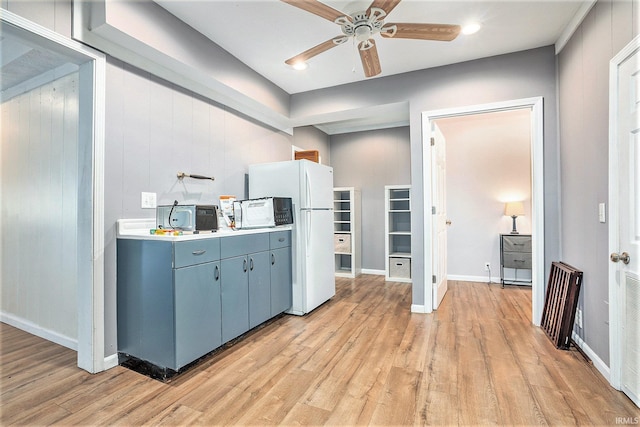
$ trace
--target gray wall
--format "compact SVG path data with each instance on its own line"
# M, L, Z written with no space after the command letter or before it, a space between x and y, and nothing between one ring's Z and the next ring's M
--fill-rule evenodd
M474 105L540 96L544 98L545 260L546 270L552 261L559 259L559 186L558 169L559 165L556 112L556 66L554 50L552 46L393 76L378 78L342 86L292 95L290 115L294 118L311 116L406 101L410 104L411 178L413 201L412 229L413 233L412 250L413 304L424 305L424 273L421 261L424 257L424 234L422 220L424 213L421 114L425 111Z
M32 1L16 0L0 0L0 7L18 15L22 16L40 25L65 36L71 37L72 19L71 4L71 0L40 1L36 2Z
M332 160L330 148L330 137L323 132L312 126L305 126L294 128L293 133L293 146L306 150L318 150L320 157L320 163L332 166Z
M384 185L410 184L410 144L408 127L336 135L331 136L331 154L334 171L334 186L339 187L354 187L361 190L361 225L362 269L385 270L385 243L384 236L385 208Z
M608 95L608 67L610 59L639 33L638 22L634 24L633 17L638 15L638 10L633 10L632 1L599 1L594 7L558 57L559 115L562 197L562 260L584 271L584 276L579 305L583 310L583 329L575 329L587 344L605 363L609 363L608 294L608 224L598 222L598 203L608 201Z

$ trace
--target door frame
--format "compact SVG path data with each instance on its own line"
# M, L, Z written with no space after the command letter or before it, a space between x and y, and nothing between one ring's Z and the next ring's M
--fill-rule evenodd
M79 138L78 151L81 173L78 179L78 271L77 308L78 312L77 361L78 367L92 373L102 371L117 364L117 359L106 361L104 351L104 176L105 128L106 64L106 58L104 54L6 10L0 8L0 21L31 34L37 39L41 38L83 60L79 68L79 119L78 132Z
M544 303L544 192L544 141L543 100L542 96L491 103L422 112L423 166L423 180L425 213L429 211L432 204L431 193L431 163L430 136L431 122L442 118L486 113L528 108L531 109L531 162L532 186L532 323L539 327ZM424 255L423 263L425 271L424 276L424 310L428 313L433 311L434 302L433 297L432 283L428 278L432 278L432 254L431 250L432 230L432 215L424 215L423 221L424 237L423 245Z
M617 173L618 167L618 148L619 148L617 131L618 115L617 116L619 66L640 47L640 36L637 36L610 61L609 70L609 169L608 177L609 181L608 195L609 203L609 225L608 229L609 239L609 253L618 252L619 248L619 204L618 195L619 181ZM621 310L621 293L616 283L617 264L610 262L608 267L609 289L609 331L610 351L609 382L616 390L621 390L622 352L623 347L621 329L622 325Z

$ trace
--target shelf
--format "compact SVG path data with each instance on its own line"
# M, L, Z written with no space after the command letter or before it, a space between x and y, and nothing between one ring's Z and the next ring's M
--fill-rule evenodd
M354 278L359 275L361 270L360 263L360 248L359 225L360 219L359 204L360 200L358 191L351 187L334 188L334 233L337 237L334 242L335 272L335 276Z
M412 257L411 253L403 252L394 252L389 254L389 257L400 258L410 258Z
M412 238L411 227L411 187L407 185L395 185L393 186L385 186L385 209L387 217L385 224L385 280L392 281L411 283L411 242Z

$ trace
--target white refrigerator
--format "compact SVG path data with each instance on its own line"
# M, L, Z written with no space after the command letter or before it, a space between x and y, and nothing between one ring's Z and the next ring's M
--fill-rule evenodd
M293 299L292 306L288 313L298 315L305 315L335 295L335 264L333 242L333 168L306 160L290 161L249 165L249 198L272 197L292 197L294 220L292 235L292 272L293 286L292 295Z

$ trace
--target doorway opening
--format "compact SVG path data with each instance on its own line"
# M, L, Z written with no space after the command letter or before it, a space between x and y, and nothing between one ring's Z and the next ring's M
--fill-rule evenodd
M3 245L0 251L2 302L0 314L3 321L40 337L77 350L78 366L90 372L105 370L104 339L104 200L103 191L105 80L106 61L104 55L10 12L0 9L0 36L4 56L0 66L3 70L1 105L3 120L0 162L0 182L3 211L0 221Z
M530 229L532 236L532 268L531 272L532 292L532 322L538 326L541 317L544 300L544 217L543 194L543 105L542 98L532 98L527 99L442 110L423 112L423 143L425 148L423 154L425 201L425 206L433 206L431 164L432 166L432 151L429 147L433 125L440 119L460 117L466 117L479 114L525 110L529 111L530 131L530 160L531 182L530 209ZM432 215L425 215L424 222L424 254L425 278L433 277L435 268L433 258L432 241L434 237ZM425 280L425 313L437 308L439 301L430 280ZM501 197L505 199L521 197L524 195L506 194Z

